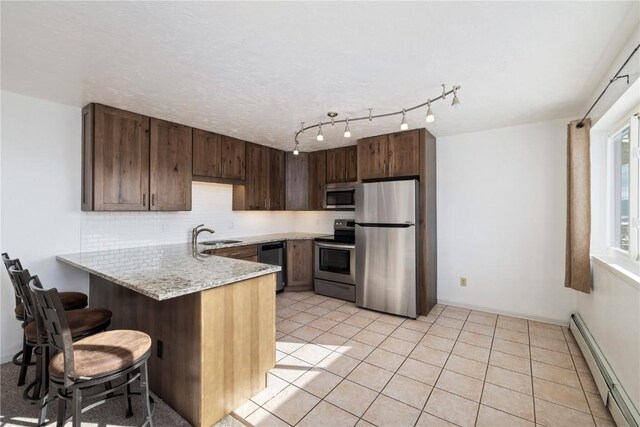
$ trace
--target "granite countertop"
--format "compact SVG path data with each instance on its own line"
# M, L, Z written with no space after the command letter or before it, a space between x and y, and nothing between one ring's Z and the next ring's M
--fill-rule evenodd
M57 256L58 260L115 283L156 300L164 300L273 273L280 271L282 267L254 262L203 254L202 250L207 250L286 240L315 239L323 234L305 233L285 233L260 236L253 236L237 238L226 237L219 240L238 240L242 242L229 244L211 246L198 244L198 251L194 252L191 244L179 244L121 249L62 255Z

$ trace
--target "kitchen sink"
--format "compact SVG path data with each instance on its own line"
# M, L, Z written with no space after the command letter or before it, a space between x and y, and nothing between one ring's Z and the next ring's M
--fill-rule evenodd
M200 244L209 246L224 245L228 244L241 243L241 241L237 240L212 240L210 241L200 242Z

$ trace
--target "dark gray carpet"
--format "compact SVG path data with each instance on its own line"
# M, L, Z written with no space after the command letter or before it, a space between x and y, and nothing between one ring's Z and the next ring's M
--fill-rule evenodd
M0 365L1 380L0 385L0 426L37 426L38 409L36 405L29 404L22 399L22 393L23 387L16 387L19 368L11 363ZM139 396L132 397L134 416L131 418L125 418L125 403L124 398L120 397L113 398L102 405L85 412L82 416L82 425L94 427L121 426L140 426L143 421L143 412L141 406L141 400ZM177 413L154 395L155 405L153 416L154 427L177 427L190 425ZM215 425L218 427L245 427L242 423L228 416ZM47 426L54 426L57 415L57 401L48 410ZM33 368L31 366L27 383L31 381L33 374ZM70 404L67 408L67 417L70 413ZM137 392L137 383L132 389ZM92 401L88 401L84 405L90 405ZM68 421L67 426L72 425Z

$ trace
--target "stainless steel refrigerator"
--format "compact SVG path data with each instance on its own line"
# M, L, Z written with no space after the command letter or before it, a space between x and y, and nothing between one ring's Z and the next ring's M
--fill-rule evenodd
M405 180L357 184L356 191L355 223L356 257L356 305L382 312L416 318L418 313L417 282L417 266L418 234L416 225L418 216L418 180Z

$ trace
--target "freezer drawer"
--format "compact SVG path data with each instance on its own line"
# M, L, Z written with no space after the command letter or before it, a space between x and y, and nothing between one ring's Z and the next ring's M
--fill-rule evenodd
M316 278L314 281L314 290L316 294L323 295L353 302L355 302L356 297L355 292L355 286L353 285L338 283L324 280Z
M356 223L356 305L362 307L393 314L416 318L418 310L417 301L416 226L406 225L384 226L378 225L364 226Z

